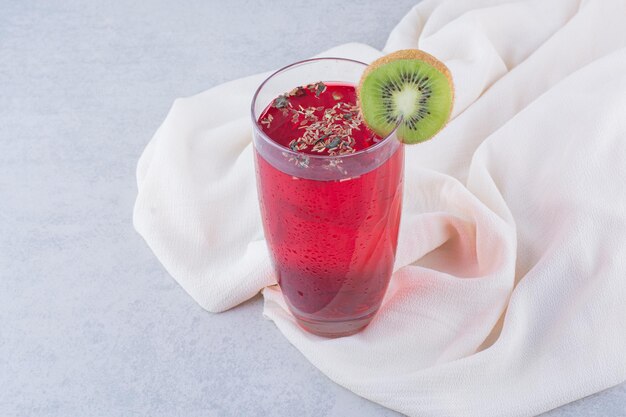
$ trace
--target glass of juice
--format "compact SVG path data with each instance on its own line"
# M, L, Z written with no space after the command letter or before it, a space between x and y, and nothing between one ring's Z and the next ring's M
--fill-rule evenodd
M265 235L278 282L287 305L300 326L311 333L328 337L336 337L354 334L368 325L380 306L391 276L395 257L402 202L404 159L404 148L393 132L387 137L378 137L364 124L357 105L356 87L367 64L352 60L335 58L320 58L298 62L279 70L264 81L257 90L252 103L253 135L258 193Z

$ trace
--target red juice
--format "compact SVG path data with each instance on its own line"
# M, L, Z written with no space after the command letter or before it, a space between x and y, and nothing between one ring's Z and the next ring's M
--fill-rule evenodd
M276 168L256 150L255 155L260 203L265 233L280 287L289 306L301 325L314 333L328 335L353 333L366 325L380 305L390 278L395 258L401 207L404 150L399 145L389 157L372 170L334 180L306 179ZM353 84L317 83L297 88L275 99L260 116L258 121L263 131L271 140L302 155L350 155L375 145L382 140L369 130L363 122L356 106L356 94ZM337 327L329 326L324 323L338 323Z

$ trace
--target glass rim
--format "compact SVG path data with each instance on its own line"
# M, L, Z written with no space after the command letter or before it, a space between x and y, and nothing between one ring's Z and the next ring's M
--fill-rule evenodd
M288 147L281 145L269 137L263 130L255 114L255 106L258 96L265 85L275 76L293 67L317 61L340 61L356 63L367 67L368 64L354 59L337 57L321 57L317 58L312 58L298 61L285 66L273 72L259 85L254 94L251 104L251 117L253 121L253 127L266 143L292 156L299 157L305 156L310 159L323 161L324 160L335 160L344 159L378 151L380 149L385 147L392 136L394 136L400 124L400 121L393 130L387 135L381 138L379 142L372 146L360 150L353 153L338 155L316 155L294 151ZM398 140L398 146L403 144Z

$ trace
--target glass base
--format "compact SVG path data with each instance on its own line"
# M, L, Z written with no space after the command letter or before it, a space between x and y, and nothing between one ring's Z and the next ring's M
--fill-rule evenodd
M320 336L330 338L335 338L353 335L365 328L371 321L377 310L359 318L343 321L321 321L301 318L294 314L297 322L303 329L310 333Z

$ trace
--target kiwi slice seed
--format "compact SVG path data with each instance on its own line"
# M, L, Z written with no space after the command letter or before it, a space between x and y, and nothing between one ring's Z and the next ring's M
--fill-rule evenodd
M361 78L358 90L359 104L364 121L370 129L380 136L387 136L398 126L397 135L403 142L409 144L421 142L430 139L444 127L450 116L454 98L454 89L450 71L443 63L425 52L418 50L411 49L397 51L378 59L367 67Z

